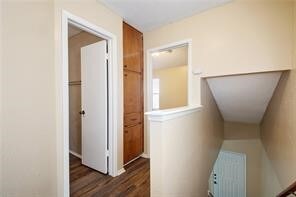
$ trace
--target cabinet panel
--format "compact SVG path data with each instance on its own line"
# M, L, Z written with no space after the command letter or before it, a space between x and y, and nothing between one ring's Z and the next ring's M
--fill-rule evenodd
M138 124L142 122L142 113L133 113L129 114L126 114L124 117L124 125L125 127L130 126L132 126Z
M123 28L123 55L124 59L123 61L124 65L124 69L125 69L137 72L142 72L142 57L143 45L142 34L130 26L128 24L124 23Z
M124 163L126 163L137 157L141 155L143 151L143 133L142 128L143 128L142 124L140 124L133 126L124 128Z
M134 72L125 70L124 73L124 113L126 114L131 113L142 112L143 108L142 110L142 78L141 74Z

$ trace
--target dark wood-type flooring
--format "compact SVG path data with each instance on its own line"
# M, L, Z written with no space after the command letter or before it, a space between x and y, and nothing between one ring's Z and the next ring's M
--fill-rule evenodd
M70 189L71 197L113 197L117 196L124 197L132 197L136 196L143 197L150 197L150 164L149 159L140 158L125 167L126 172L119 176L114 178L108 175L105 175L87 167L82 165L80 159L71 155L70 156Z

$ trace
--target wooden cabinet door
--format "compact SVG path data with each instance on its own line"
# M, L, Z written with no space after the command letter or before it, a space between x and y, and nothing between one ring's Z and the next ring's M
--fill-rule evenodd
M135 158L141 155L143 151L143 133L142 128L143 128L142 124L137 124L137 125L129 127L125 127L124 130L124 162L125 164Z
M131 113L142 112L142 75L138 73L130 71L126 71L125 69L124 74L124 113L126 114Z
M123 23L123 53L124 59L123 64L124 62L124 69L125 69L137 72L142 72L142 65L143 61L142 60L143 44L142 33L125 23Z

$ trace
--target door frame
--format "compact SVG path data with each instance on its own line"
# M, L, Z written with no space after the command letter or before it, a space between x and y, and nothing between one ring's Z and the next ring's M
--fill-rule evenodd
M172 49L183 46L188 46L187 60L188 62L187 69L188 69L187 73L188 77L187 82L188 85L187 90L187 106L191 106L193 104L192 101L192 39L185 39L187 40L183 40L171 43L154 48L148 49L146 53L147 58L146 79L146 81L145 79L147 89L146 90L147 98L146 96L147 101L146 106L147 104L147 112L152 111L153 104L153 100L152 95L153 95L152 90L153 85L152 84L153 75L152 54L153 53L166 50Z
M103 28L91 23L84 19L74 15L65 10L62 10L61 39L61 46L62 66L58 67L58 72L61 73L60 78L57 79L58 88L62 91L60 101L62 106L59 111L61 119L62 128L63 132L57 134L58 142L62 142L62 146L58 146L57 150L62 157L62 161L58 157L58 168L62 171L58 175L59 178L58 183L63 184L63 196L67 197L70 195L69 166L69 90L68 81L69 83L68 75L69 71L68 64L68 24L73 25L85 31L107 40L108 46L108 150L108 174L114 177L118 175L117 160L117 141L118 119L118 104L119 100L118 96L118 71L119 71L117 59L117 37L113 34Z

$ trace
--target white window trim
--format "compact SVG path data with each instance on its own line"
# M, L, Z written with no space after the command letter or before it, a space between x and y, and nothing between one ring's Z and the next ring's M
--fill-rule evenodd
M187 99L188 99L187 103L187 107L189 107L193 105L192 98L192 80L193 76L192 69L192 39L186 39L188 40L184 40L172 43L158 47L150 49L148 49L146 54L147 56L146 80L147 90L147 97L146 99L147 103L147 107L146 111L151 112L153 108L153 97L152 99L153 94L152 90L153 86L152 82L153 76L152 54L153 53L161 51L178 47L183 46L188 46L188 58L187 56L188 63L187 68L188 66L188 92Z
M160 97L160 91L159 87L160 83L159 84L160 80L161 79L155 78L153 79L151 80L153 80L152 93L152 98L153 96L152 101L152 110L159 110L159 105L160 99L159 101ZM157 95L158 95L158 107L157 108L153 106L155 105L154 102L154 96ZM154 87L154 81L157 80L158 82L158 92L155 92Z

